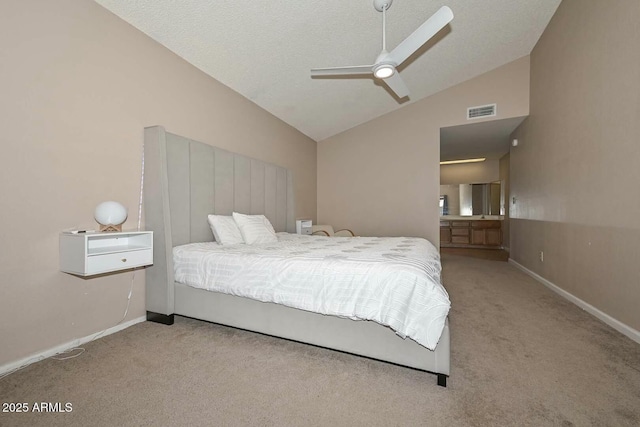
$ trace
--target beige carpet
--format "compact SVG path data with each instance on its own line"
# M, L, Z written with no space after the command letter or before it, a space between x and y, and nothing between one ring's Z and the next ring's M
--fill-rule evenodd
M451 295L452 374L447 388L437 387L435 375L367 359L180 317L172 327L145 322L87 345L87 352L78 358L66 361L46 360L0 380L0 402L72 402L72 413L0 414L1 426L217 426L260 425L499 426L527 425L534 426L640 426L640 346L540 285L506 263L444 255L444 282Z

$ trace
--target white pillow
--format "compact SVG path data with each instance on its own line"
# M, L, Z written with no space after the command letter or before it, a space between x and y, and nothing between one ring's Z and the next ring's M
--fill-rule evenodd
M234 212L233 213L233 218L240 230L243 239L246 244L272 243L278 241L273 227L267 218L263 215L246 215Z
M216 241L217 242L222 245L231 245L245 243L239 229L233 217L232 216L214 215L208 215L208 221Z

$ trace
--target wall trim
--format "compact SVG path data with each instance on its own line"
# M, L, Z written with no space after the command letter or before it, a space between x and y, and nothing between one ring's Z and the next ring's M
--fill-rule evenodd
M76 339L60 345L31 355L13 362L0 366L0 377L23 368L33 363L43 360L69 349L80 346L91 341L98 336L103 337L120 331L136 324L146 321L146 316L142 316L116 325L103 331L91 334L82 338Z
M511 258L509 258L508 262L531 277L535 279L553 291L578 306L614 329L638 343L640 343L640 331L637 330L623 323L584 301L563 289L534 272L530 270Z

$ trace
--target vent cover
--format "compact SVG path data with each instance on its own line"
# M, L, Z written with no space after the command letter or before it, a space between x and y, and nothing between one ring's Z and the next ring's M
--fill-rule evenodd
M469 107L467 110L467 120L485 117L496 116L496 108L497 104L491 104L487 105L473 107Z

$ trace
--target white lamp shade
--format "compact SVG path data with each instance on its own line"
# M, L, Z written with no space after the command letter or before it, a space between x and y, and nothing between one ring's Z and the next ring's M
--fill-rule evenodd
M102 225L119 225L125 222L127 218L127 211L125 207L119 203L114 201L107 201L98 205L95 210L94 217L97 222Z

